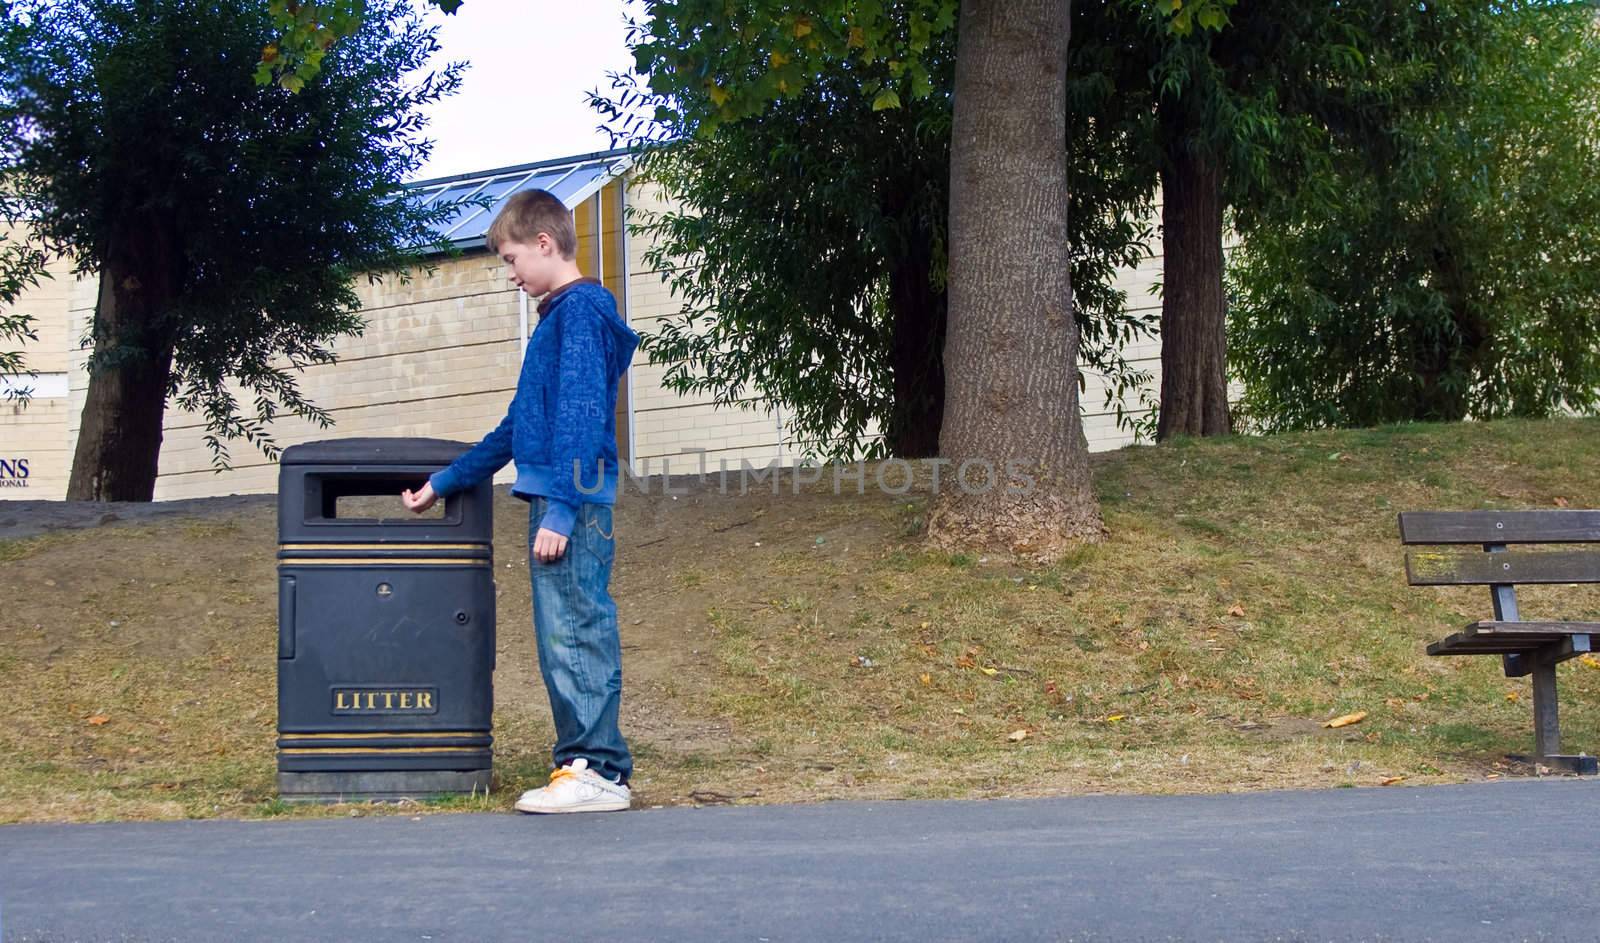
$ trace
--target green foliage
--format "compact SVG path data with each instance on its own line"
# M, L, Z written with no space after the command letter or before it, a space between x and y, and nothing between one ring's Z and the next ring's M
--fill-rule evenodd
M327 53L330 66L297 95L252 81L252 63L277 26L273 5L261 0L223 7L199 0L24 0L0 29L0 174L33 216L34 248L72 259L78 273L98 272L115 253L154 246L177 261L174 296L154 320L118 343L96 347L90 370L121 360L154 356L162 337L176 345L169 397L206 416L215 461L227 463L226 438L241 437L275 453L268 424L284 411L327 425L331 417L300 393L295 369L335 360L330 342L363 329L353 277L405 272L419 263L432 225L455 208L424 209L397 196L428 155L420 109L457 89L460 65L417 75L437 50L435 34L403 0L368 0L359 30Z
M828 455L879 454L865 439L870 423L888 429L894 409L889 351L894 336L887 287L892 266L914 249L902 240L919 240L927 250L945 186L948 132L903 119L924 109L873 113L864 100L842 100L834 113L819 107L820 82L795 99L778 104L765 117L728 123L714 139L688 139L648 152L637 167L643 178L662 187L672 209L635 215L633 231L647 237L646 266L658 271L682 301L682 310L642 338L652 363L667 365L662 384L681 393L709 394L718 404L742 404L758 396L763 407L782 409L790 435ZM810 145L815 137L846 126L861 130L862 121L874 132L842 139L842 153L831 154ZM932 278L930 259L920 277ZM811 120L789 122L798 113Z
M1233 256L1230 340L1234 369L1245 384L1244 412L1252 425L1267 430L1509 416L1545 416L1566 409L1588 412L1600 404L1600 240L1600 103L1592 79L1600 70L1600 39L1590 5L1522 2L1487 10L1458 2L1443 29L1416 38L1423 50L1413 62L1397 61L1369 97L1374 113L1334 126L1338 141L1317 189L1285 194L1246 222L1243 247Z
M920 281L926 309L916 312L921 329L931 336L943 314L942 238L948 180L949 106L925 97L893 110L875 109L859 86L888 76L886 65L842 64L759 115L723 123L715 135L684 134L643 152L636 172L663 188L670 210L634 216L634 230L648 239L647 267L658 270L684 302L682 312L646 335L643 343L653 362L667 365L664 384L683 393L709 394L719 404L740 404L755 397L783 411L791 436L828 455L878 454L884 444L865 440L870 424L887 431L896 421L890 357L896 328L889 297L891 276ZM620 137L642 144L683 130L629 119L654 107L665 113L672 103L637 86L632 76L614 76L613 99L594 98ZM942 38L929 57L939 83L949 86L949 39ZM928 343L917 369L937 375L938 348ZM631 37L647 42L646 28L634 24Z
M1353 0L1341 3L1301 0L1246 4L1229 16L1215 4L1205 11L1184 3L1169 22L1158 5L1121 0L1104 19L1105 42L1144 66L1150 102L1160 109L1160 160L1169 164L1178 154L1198 154L1222 168L1227 203L1243 209L1284 189L1317 185L1309 171L1327 146L1325 127L1335 114L1356 107L1350 96L1364 83L1371 82L1379 64L1371 58L1384 46L1398 41L1388 33L1431 15L1425 8L1392 0ZM1191 14L1191 29L1176 28L1183 14ZM1225 28L1208 28L1222 16Z
M1219 31L1231 23L1227 10L1236 4L1238 0L1189 0L1188 4L1180 0L1155 0L1154 9L1170 18L1166 28L1174 35L1181 37L1193 35L1197 26L1203 31Z
M301 91L307 82L315 78L328 51L337 40L353 35L360 29L366 5L364 0L325 0L319 3L303 3L298 0L269 0L268 9L278 38L264 47L255 74L257 85L275 83L292 92Z
M8 345L37 340L36 318L24 308L14 306L23 291L38 284L41 277L49 277L44 268L46 260L43 251L24 234L21 240L11 233L0 231L0 345ZM0 377L35 376L27 367L22 351L9 351L0 347ZM4 194L0 194L0 220L13 227L22 222L21 215ZM10 402L27 403L32 390L25 386L8 386L1 396Z
M799 96L822 77L843 66L861 76L854 94L865 96L875 111L900 107L901 102L929 95L935 90L934 74L953 34L958 4L954 0L823 0L798 8L781 0L729 4L721 0L652 0L645 5L648 26L639 40L631 43L638 73L647 76L652 93L665 98L678 97L684 123L701 135L712 135L721 124L763 114L770 104Z
M954 30L959 0L821 0L798 10L781 0L729 4L723 0L644 0L646 18L653 22L650 42L634 43L639 73L663 77L651 86L657 95L669 96L691 86L711 103L693 117L709 131L722 122L758 114L769 102L796 94L838 62L884 63L889 73L864 89L877 109L900 107L899 88L914 98L932 92L931 74L925 56L937 36ZM294 92L319 72L322 53L358 28L365 0L275 0L277 36L263 48L256 75L258 85L275 81ZM1119 0L1159 14L1165 30L1180 36L1223 29L1235 0ZM464 0L427 0L446 14L456 14ZM687 33L673 33L674 25L686 25Z

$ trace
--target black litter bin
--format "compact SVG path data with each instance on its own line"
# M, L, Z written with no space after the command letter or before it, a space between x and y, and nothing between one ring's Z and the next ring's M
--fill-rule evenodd
M492 558L492 489L488 482L439 502L429 514L414 515L400 507L400 491L417 488L469 447L461 442L415 438L358 438L310 443L285 449L281 457L279 499L278 781L284 800L328 801L396 798L489 791L491 772L492 673L495 655L495 593Z

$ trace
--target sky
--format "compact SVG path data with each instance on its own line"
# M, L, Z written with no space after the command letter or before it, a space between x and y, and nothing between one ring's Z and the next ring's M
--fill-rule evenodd
M424 135L434 141L434 150L419 179L469 172L607 149L610 141L598 128L600 116L585 104L585 91L608 88L607 71L630 71L633 61L625 42L624 10L631 5L625 0L468 0L450 17L433 10L427 16L441 25L439 62L462 60L470 62L460 91L428 109L430 121Z

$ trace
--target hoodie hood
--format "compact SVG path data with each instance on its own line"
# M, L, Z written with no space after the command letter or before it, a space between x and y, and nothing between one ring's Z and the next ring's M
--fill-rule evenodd
M575 297L586 296L601 317L612 338L607 364L611 381L618 381L629 367L641 339L620 316L613 296L600 280L588 276L568 283L550 292L538 305L538 313L542 318L557 301L566 299L569 295Z

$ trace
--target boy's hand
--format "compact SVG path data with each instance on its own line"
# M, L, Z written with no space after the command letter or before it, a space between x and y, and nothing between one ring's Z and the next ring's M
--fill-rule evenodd
M406 509L419 514L425 512L436 503L437 497L430 482L414 493L410 488L402 492L401 496L402 504Z
M564 553L568 538L554 531L541 527L536 534L533 550L533 555L540 563L552 563L559 559Z

